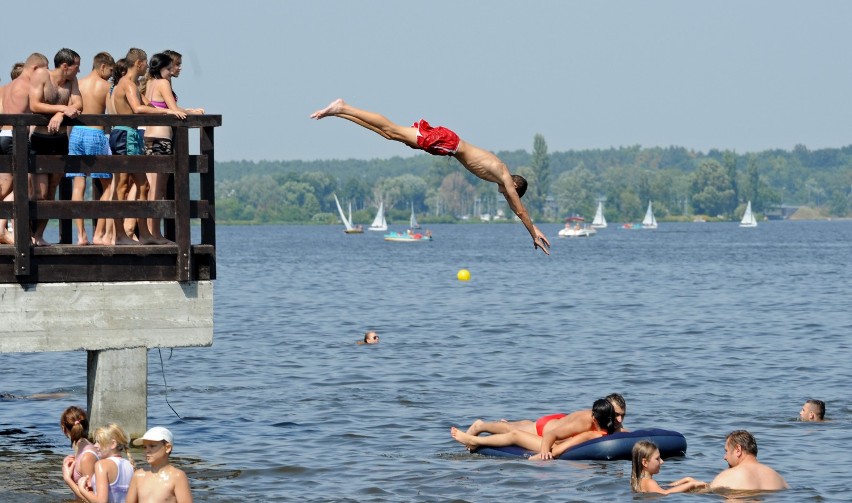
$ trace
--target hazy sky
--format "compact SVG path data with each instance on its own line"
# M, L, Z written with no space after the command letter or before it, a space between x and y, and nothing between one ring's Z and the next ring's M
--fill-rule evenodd
M118 59L133 45L151 54L168 48L184 53L183 72L174 84L181 106L204 106L209 113L222 114L224 126L216 130L217 160L370 159L417 153L340 119L310 120L307 115L338 97L407 125L420 118L452 128L469 142L490 150L531 149L535 133L543 134L551 151L641 145L646 147L675 145L705 151L713 147L741 152L806 145L810 150L852 144L852 2L808 0L645 0L641 1L499 0L364 1L344 0L210 2L194 1L102 2L97 10L86 2L43 1L3 3L2 69L38 50L51 59L60 47L70 47L82 55L81 77L90 71L93 54L106 49ZM0 85L10 78L3 70Z

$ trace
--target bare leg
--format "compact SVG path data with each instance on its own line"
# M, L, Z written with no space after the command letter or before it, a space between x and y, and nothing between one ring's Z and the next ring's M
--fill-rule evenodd
M505 433L483 436L473 436L461 431L454 427L451 427L451 435L455 440L464 445L470 450L473 451L481 447L503 447L513 445L517 445L525 449L533 451L538 451L541 447L541 437L516 430Z
M0 173L0 201L6 201L8 196L12 194L13 178L11 174L5 173ZM9 236L11 236L7 229L7 219L3 218L0 218L0 244L13 244L13 239Z
M380 114L359 109L346 104L342 99L337 99L326 107L311 114L311 118L320 119L330 116L334 116L346 119L370 130L388 139L401 142L413 148L420 148L417 143L417 132L415 128L403 126L394 123L384 116Z
M124 226L123 230L126 236L135 241L137 240L136 233L137 218L126 218L124 221ZM128 174L128 188L126 198L126 200L133 201L138 200L138 187L134 175Z
M126 200L128 189L128 184L129 176L124 173L117 173L113 175L111 191L112 200L117 201L121 201ZM113 218L115 235L114 245L128 245L137 243L124 232L124 218Z
M148 178L151 188L149 192L148 201L162 200L165 196L169 174L167 173L149 173ZM147 224L155 244L173 244L173 242L162 235L161 228L161 218L148 218Z
M115 240L109 236L110 230L112 227L110 220L98 217L93 235L93 244L100 245L107 245L112 243ZM112 199L112 185L111 180L104 178L93 179L94 184L96 179L101 187L102 193L99 201L108 201Z
M491 422L486 422L478 418L468 429L466 433L475 436L484 433L496 434L503 433L507 433L514 430L523 431L532 434L536 434L535 423L529 420L511 421L502 420Z
M138 244L149 245L156 244L160 244L154 236L152 236L147 224L147 219L141 218L136 219L138 225L136 226L138 234ZM136 196L137 200L142 201L148 200L149 187L147 178L145 173L133 173L132 175L136 188Z
M14 244L14 237L12 232L10 228L6 228L12 222L5 219L0 219L0 244L7 244L11 245ZM9 192L3 199L4 202L14 201L14 192Z
M61 175L57 176L41 174L33 175L32 185L34 200L41 201L54 200L56 195L56 190ZM48 222L47 218L34 221L33 238L32 236L33 243L37 246L47 246L50 244L44 240L43 235Z
M72 193L71 201L83 201L86 187L86 176L78 176L73 178ZM73 219L78 231L77 245L88 245L89 243L84 220L83 218Z

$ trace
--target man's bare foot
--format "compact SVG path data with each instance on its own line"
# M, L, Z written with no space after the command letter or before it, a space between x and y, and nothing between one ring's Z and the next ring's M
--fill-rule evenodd
M114 245L118 246L125 245L134 245L139 244L135 240L122 233L118 233L115 240Z
M34 245L39 247L46 246L50 246L50 243L43 239L43 237L35 237L35 235L32 239Z
M151 238L152 244L163 245L171 245L175 244L174 242L168 239L163 236L158 236L152 235Z
M79 235L78 238L77 245L80 246L89 245L90 243L86 234L83 235Z
M5 231L1 232L0 233L0 244L4 244L13 245L14 243L14 237L11 232Z
M463 432L455 427L451 427L451 436L457 441L466 447L468 451L473 452L478 449L478 446L474 444L476 437Z
M139 237L137 244L146 245L155 245L174 244L173 242L163 237L159 238L153 235L149 235L144 237Z
M105 236L93 236L93 244L96 245L110 245L112 244L108 238L104 235Z
M345 104L342 99L337 99L331 103L326 107L311 114L310 118L319 119L332 115L335 115L341 112L342 109Z
M475 436L479 435L482 431L481 427L485 422L481 419L476 419L471 425L466 432L468 435Z

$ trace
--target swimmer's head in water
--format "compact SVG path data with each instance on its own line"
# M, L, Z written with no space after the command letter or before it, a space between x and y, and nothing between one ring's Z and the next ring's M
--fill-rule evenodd
M379 341L379 337L375 331L367 331L366 333L365 331L363 342L366 344L377 344Z

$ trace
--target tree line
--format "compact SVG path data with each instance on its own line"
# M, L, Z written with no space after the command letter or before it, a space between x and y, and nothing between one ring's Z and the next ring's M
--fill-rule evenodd
M697 215L721 219L739 219L748 200L759 215L782 205L816 207L824 216L847 217L852 213L852 146L811 151L799 144L792 151L774 150L741 154L713 149L705 153L675 146L646 148L637 146L549 153L543 135L535 135L530 153L524 150L496 152L512 172L526 177L531 185L523 200L536 222L558 221L575 214L590 218L599 200L605 200L605 215L609 221L639 221L651 200L658 220L690 219ZM368 224L383 201L390 223L406 221L412 207L422 222L452 222L460 219L512 214L492 183L474 177L452 158L423 154L402 158L359 160L275 161L239 161L217 162L217 221L223 223L334 223L338 221L333 194L337 194L345 208L351 203L354 221Z

